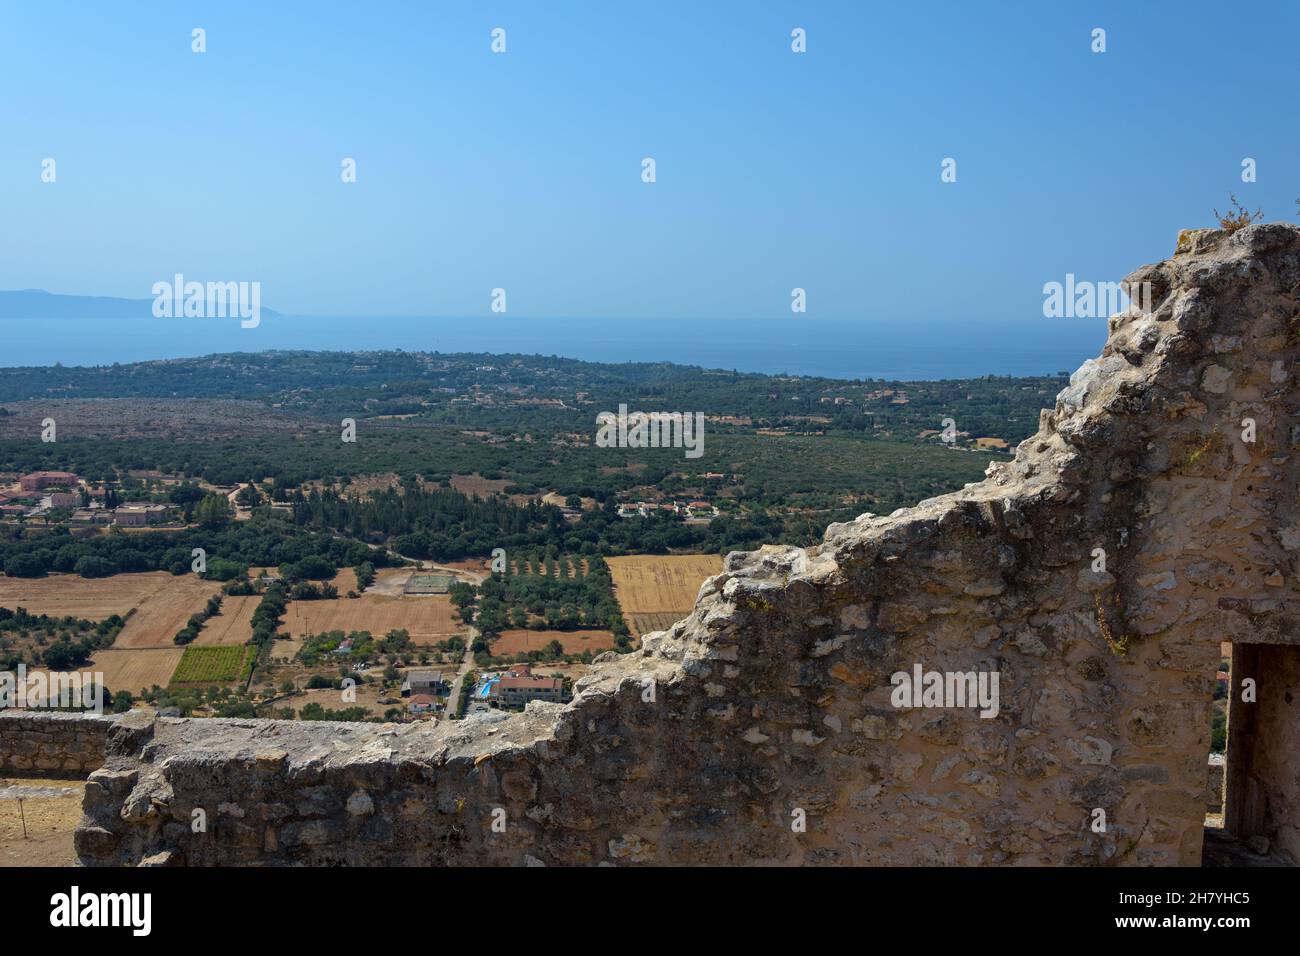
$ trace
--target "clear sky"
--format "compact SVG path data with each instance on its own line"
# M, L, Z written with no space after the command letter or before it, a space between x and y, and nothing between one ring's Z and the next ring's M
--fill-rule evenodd
M807 289L809 319L1043 323L1042 284L1070 273L1104 282L1171 253L1178 228L1209 225L1231 192L1272 219L1296 220L1300 181L1300 8L1296 2L950 3L367 3L4 3L0 16L0 288L149 298L151 284L181 271L188 279L260 280L264 306L301 315L487 316L491 288L506 287L510 316L740 319L789 317L790 289ZM356 158L358 183L340 182L342 158ZM191 53L191 28L207 30L207 53ZM791 52L791 29L807 29L807 53ZM490 52L492 28L506 29L506 54ZM1242 158L1257 160L1258 182L1241 182ZM57 183L40 182L43 158L57 160ZM957 182L939 181L944 157L957 160ZM656 159L657 183L641 182L642 158ZM1106 29L1106 53L1091 52L1092 28Z

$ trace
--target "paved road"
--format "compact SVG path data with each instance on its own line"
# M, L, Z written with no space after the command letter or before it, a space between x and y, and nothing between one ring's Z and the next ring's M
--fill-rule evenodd
M478 630L471 626L468 630L466 649L462 661L452 685L448 699L448 709L449 713L455 708L459 699L460 688L474 663L472 649L473 643L479 635Z

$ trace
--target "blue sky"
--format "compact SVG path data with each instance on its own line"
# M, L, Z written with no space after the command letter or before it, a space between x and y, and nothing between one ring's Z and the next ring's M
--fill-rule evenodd
M261 281L264 306L315 315L488 316L490 289L506 287L511 317L754 319L788 317L791 287L807 288L809 319L969 323L1050 328L1041 315L1042 284L1070 272L1102 282L1171 253L1178 228L1208 225L1231 191L1272 218L1295 221L1300 190L1299 5L1292 3L908 3L132 3L126 6L81 2L0 6L0 211L0 288L148 298L151 283L181 271L189 278ZM341 158L357 159L358 183L340 183ZM808 53L790 52L791 28L807 29ZM507 30L507 54L490 53L491 28ZM190 53L190 30L206 28L208 52ZM56 158L58 183L40 183L42 158ZM957 183L940 183L942 158L957 159ZM1240 161L1257 159L1258 183L1241 183ZM1107 53L1090 52L1092 28L1107 29ZM654 157L659 181L642 184L640 161Z

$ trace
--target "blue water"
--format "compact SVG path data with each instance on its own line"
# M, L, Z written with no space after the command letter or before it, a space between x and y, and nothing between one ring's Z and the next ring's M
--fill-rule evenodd
M793 319L785 320L534 320L482 316L464 319L266 317L257 329L241 329L236 319L158 319L152 318L0 322L0 365L96 365L227 352L254 352L270 349L348 350L395 349L453 352L522 352L604 362L663 361L740 371L852 378L928 379L1047 374L1072 370L1098 352L1105 338L1105 320L1039 319L1000 324L921 321L860 322Z

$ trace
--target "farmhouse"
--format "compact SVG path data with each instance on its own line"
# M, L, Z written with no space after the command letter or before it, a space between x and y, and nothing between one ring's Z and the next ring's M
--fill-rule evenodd
M20 477L20 486L23 491L31 492L38 491L51 486L75 486L78 482L78 476L74 473L58 471L38 471Z
M143 503L130 503L118 507L114 512L114 523L120 526L131 527L141 527L162 522L166 515L167 509L164 505Z
M401 692L403 696L435 695L446 691L449 687L441 674L431 670L416 670L408 673L403 681Z

